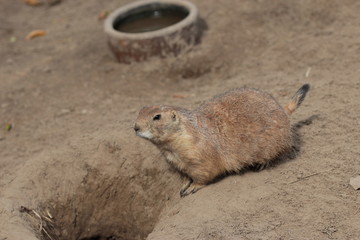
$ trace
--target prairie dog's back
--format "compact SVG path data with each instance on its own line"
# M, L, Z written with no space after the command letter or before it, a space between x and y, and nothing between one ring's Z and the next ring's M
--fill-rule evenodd
M202 117L205 128L200 130L208 133L208 137L212 138L219 146L220 153L226 162L227 169L234 169L235 165L238 167L240 158L244 165L251 165L257 163L264 163L273 158L292 144L290 122L287 115L284 110L269 94L253 89L234 89L211 99L192 112Z

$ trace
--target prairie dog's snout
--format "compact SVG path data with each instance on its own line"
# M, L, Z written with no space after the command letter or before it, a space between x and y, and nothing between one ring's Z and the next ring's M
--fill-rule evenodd
M134 130L137 136L150 140L151 140L152 136L152 134L149 130L145 130L143 131L141 127L140 128L139 124L135 123L134 126Z
M134 131L137 132L141 129L140 128L138 124L136 122L134 125Z

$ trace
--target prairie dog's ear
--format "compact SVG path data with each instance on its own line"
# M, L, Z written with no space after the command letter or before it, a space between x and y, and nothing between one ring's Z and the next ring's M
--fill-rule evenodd
M178 121L178 119L177 112L173 110L172 112L171 110L171 117L173 121Z

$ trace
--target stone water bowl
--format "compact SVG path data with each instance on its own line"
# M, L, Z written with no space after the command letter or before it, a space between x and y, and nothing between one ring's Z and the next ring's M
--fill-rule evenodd
M108 37L108 41L110 48L119 62L123 63L127 63L144 61L152 57L159 57L176 56L183 52L189 52L195 45L199 43L202 33L197 7L189 1L181 0L146 0L144 1L137 1L124 6L116 10L109 15L104 24L104 30Z

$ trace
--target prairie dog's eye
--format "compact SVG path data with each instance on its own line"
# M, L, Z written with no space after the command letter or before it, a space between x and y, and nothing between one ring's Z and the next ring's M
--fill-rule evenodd
M154 122L156 120L160 120L161 116L161 114L158 114L154 116L153 118Z

